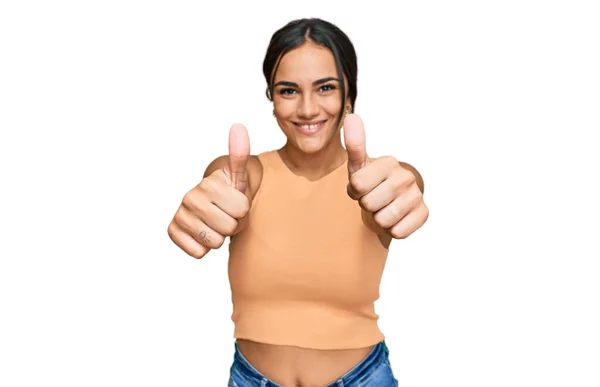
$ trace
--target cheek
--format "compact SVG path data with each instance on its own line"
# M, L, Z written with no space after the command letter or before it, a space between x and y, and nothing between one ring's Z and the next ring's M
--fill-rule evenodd
M279 98L274 100L274 105L275 113L280 117L284 118L289 117L295 113L296 109L296 102L292 99Z
M339 99L340 98L324 98L321 104L323 108L329 115L336 116L339 114L341 107L341 103Z

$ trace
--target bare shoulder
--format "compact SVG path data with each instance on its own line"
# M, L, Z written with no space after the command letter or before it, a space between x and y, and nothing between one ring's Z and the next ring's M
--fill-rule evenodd
M250 155L247 166L250 193L250 198L253 198L255 194L258 190L262 181L263 171L263 167L257 155ZM216 158L207 166L203 177L207 177L215 171L224 167L227 166L229 159L229 155L224 155Z
M206 168L204 173L203 178L205 178L210 175L215 171L219 169L224 168L227 164L229 159L228 155L223 155L225 156L220 156L215 159L211 162L209 164Z

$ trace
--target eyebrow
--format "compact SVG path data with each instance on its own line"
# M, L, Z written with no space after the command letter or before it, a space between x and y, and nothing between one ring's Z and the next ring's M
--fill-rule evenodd
M334 77L327 77L314 81L311 85L315 86L328 82L332 81L336 81L339 82L339 79L338 79ZM274 85L274 87L281 86L295 87L297 88L299 87L297 83L286 81L280 81Z

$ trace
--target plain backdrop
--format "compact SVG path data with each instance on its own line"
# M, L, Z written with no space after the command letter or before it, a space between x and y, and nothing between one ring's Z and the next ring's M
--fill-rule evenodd
M600 15L593 1L430 1L386 3L338 1L268 2L122 1L2 1L0 12L0 386L226 386L234 350L226 245L198 262L172 244L166 230L185 193L198 184L209 161L227 152L228 130L237 121L248 127L253 154L281 147L284 139L271 114L272 107L266 97L261 63L272 34L290 20L318 16L343 28L355 45L359 62L357 112L364 120L370 156L392 155L415 166L424 177L430 217L425 226L406 239L393 241L376 306L389 348L391 364L402 387L600 386L600 284L598 156L600 121Z

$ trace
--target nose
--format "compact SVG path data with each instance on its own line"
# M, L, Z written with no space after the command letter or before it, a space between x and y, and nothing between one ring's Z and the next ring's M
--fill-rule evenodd
M298 116L303 118L307 118L307 119L315 117L319 114L319 107L317 103L316 104L311 93L305 93L302 97L299 103L298 112Z

